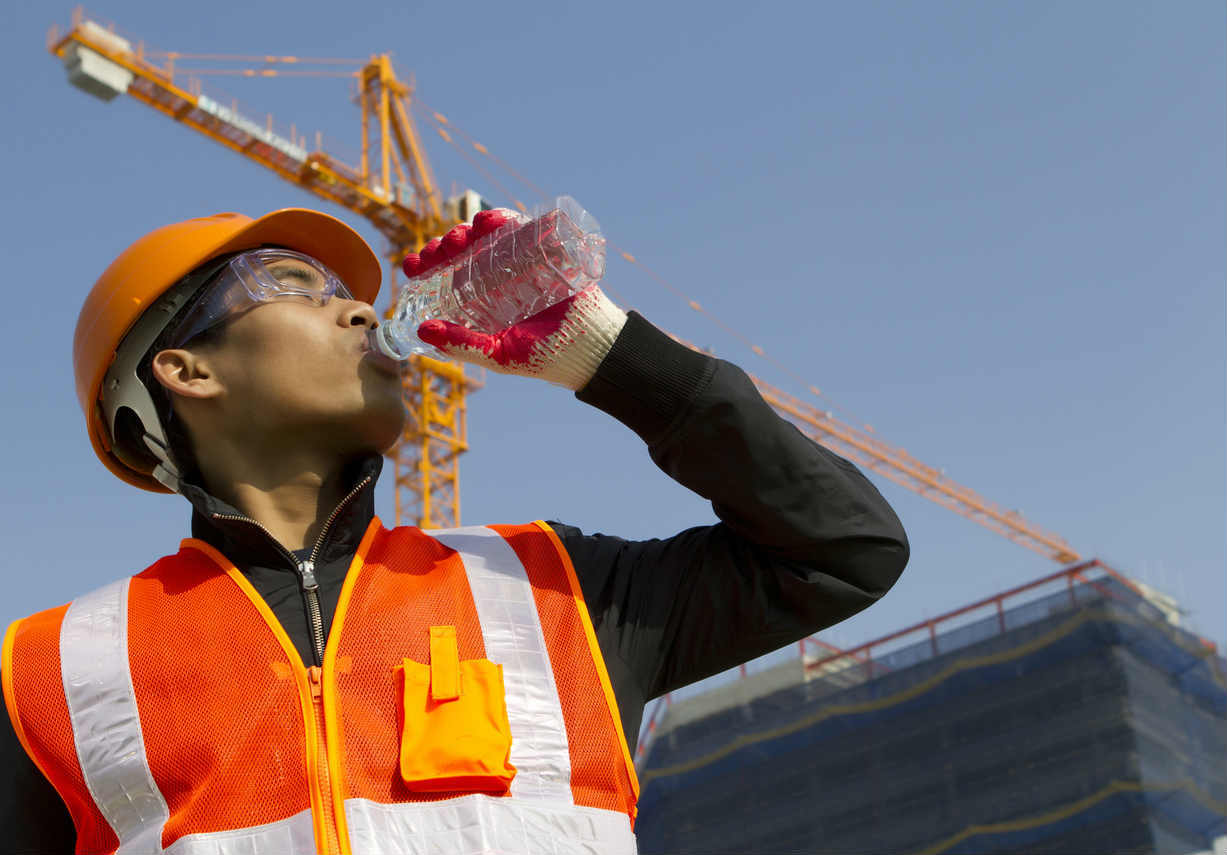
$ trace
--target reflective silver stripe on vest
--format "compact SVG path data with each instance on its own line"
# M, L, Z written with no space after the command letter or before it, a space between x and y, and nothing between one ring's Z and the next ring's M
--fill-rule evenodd
M425 532L460 554L477 611L488 660L503 666L506 702L512 737L510 761L518 770L511 784L511 795L572 804L570 756L562 710L530 582L518 557L501 534L484 526Z
M316 855L317 851L314 836L314 827L311 813L309 809L277 822L239 830L188 835L177 840L165 851L166 855ZM359 855L360 850L354 850Z
M148 764L129 666L127 630L129 579L123 579L73 601L65 613L60 634L62 677L78 759L89 793L120 841L117 855L161 852L161 831L170 814Z
M625 813L594 808L474 794L442 801L386 805L359 798L344 801L352 851L357 855L537 855L635 855L637 849L629 819Z
M123 579L71 602L60 628L60 650L63 682L77 754L86 784L95 803L120 841L116 855L201 855L316 855L314 830L310 809L283 820L256 827L182 837L164 851L160 842L169 811L148 764L129 665L127 629L129 579Z

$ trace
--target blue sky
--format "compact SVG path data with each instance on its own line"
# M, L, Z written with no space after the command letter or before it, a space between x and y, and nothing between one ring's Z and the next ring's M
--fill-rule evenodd
M1177 596L1194 628L1223 647L1227 637L1227 307L1225 303L1225 12L1221 3L701 3L534 4L300 3L293 7L223 2L192 6L116 0L89 11L160 48L181 51L359 57L390 50L428 103L542 187L579 198L616 241L816 387L828 406L992 500L1063 536L1076 548ZM9 566L0 619L6 622L142 568L187 533L187 503L126 488L93 460L73 391L69 344L82 298L100 272L127 243L163 223L232 209L252 215L316 199L127 97L104 104L72 88L43 43L48 25L67 22L70 6L8 4L3 30L5 203L0 211L11 297L0 342L7 419L0 451L0 524ZM471 451L463 461L465 523L557 518L585 529L644 539L715 521L709 506L658 472L632 433L552 386L494 376L470 401ZM848 646L1059 569L1054 564L876 475L873 479L904 520L913 548L910 568L886 600L824 635ZM344 80L217 80L214 89L238 97L246 109L358 149L358 119ZM806 389L634 268L614 260L606 277L612 291L653 321L800 396ZM471 187L502 203L501 192L424 128L431 163L444 189ZM377 244L379 238L358 218L327 206ZM390 477L381 487L382 515L392 518Z

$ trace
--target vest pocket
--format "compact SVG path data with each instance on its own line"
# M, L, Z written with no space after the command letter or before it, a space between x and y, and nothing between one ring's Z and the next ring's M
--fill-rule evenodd
M511 736L505 701L502 666L485 659L459 661L454 626L431 626L429 666L405 658L401 669L404 679L400 771L402 779L410 790L422 792L467 791L506 793L517 769L509 763Z

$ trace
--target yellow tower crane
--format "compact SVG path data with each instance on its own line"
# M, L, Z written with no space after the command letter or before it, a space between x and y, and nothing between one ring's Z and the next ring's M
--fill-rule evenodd
M240 56L153 52L116 34L114 29L87 18L78 7L67 32L51 29L47 48L64 61L71 83L107 101L124 92L267 168L291 182L368 219L388 241L386 256L395 271L403 255L476 213L474 193L449 202L442 201L409 112L413 88L397 78L387 54L370 57L357 72L302 67L308 65L360 64L358 60L311 60L282 56ZM467 449L465 395L482 381L466 375L460 365L417 356L404 384L410 418L405 434L390 455L396 464L396 522L411 521L425 528L460 525L458 456ZM765 401L812 439L867 468L1047 558L1067 565L1081 558L1060 536L1035 527L1018 512L1003 509L903 451L878 439L870 429L857 428L751 375ZM262 124L203 93L197 74L218 73L257 77L317 75L357 78L362 118L361 164L353 166L325 151L318 134L313 145L293 127L279 132L269 115ZM245 60L262 64L263 68L200 70L187 74L185 86L176 85L176 60Z

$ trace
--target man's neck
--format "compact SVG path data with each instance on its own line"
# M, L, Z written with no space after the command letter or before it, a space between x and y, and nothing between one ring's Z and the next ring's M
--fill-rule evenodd
M205 487L217 498L229 504L261 525L287 550L304 549L314 544L329 516L351 488L344 478L345 462L335 459L314 459L309 455L282 455L255 464L251 461L214 462L205 469Z

